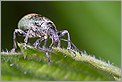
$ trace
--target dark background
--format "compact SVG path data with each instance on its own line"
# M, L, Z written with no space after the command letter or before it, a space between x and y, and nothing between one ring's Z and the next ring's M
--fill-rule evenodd
M31 13L33 12L41 14L47 17L53 21L57 27L58 31L59 30L67 29L70 33L71 39L80 50L86 50L88 54L94 55L98 58L104 59L106 61L110 60L109 61L120 67L121 55L121 49L120 51L121 45L120 41L121 27L121 9L120 11L121 6L121 2L119 1L113 2L115 1L107 2L108 1L102 2L90 2L76 1L78 2L72 1L50 1L52 2L46 1L33 2L27 1L2 1L1 4L1 48L10 50L12 48L13 42L12 38L13 36L13 32L17 27L18 22L20 19L20 18L29 13ZM23 41L22 38L18 41Z

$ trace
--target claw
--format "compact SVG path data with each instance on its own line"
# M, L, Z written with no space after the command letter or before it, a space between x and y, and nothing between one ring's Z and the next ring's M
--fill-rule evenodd
M83 49L83 53L86 54L87 54L85 49L84 51Z
M74 53L75 54L74 57L76 57L76 51L75 51L71 49L67 49L70 51Z
M79 51L79 52L82 57L83 52Z
M27 43L27 39L25 37L24 42Z
M8 52L7 48L6 51L7 52Z
M10 51L10 53L15 53L15 48L12 48Z
M50 54L49 56L48 52L46 52L46 56L48 59L48 65L50 65Z
M68 47L65 49L70 50L70 48Z

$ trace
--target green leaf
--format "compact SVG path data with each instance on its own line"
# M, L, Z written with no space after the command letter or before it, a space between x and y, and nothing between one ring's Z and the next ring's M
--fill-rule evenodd
M22 52L23 53L14 53L16 54L11 53L7 53L3 52L1 56L2 60L2 67L1 65L2 70L1 72L2 76L2 80L41 80L78 80L76 81L81 80L119 80L121 77L121 73L120 68L116 67L112 65L97 59L96 58L86 54L82 54L82 57L77 51L76 54L75 54L69 50L58 48L53 48L53 52L48 51L50 55L51 64L48 64L48 59L45 54L45 53L33 47L28 45L18 44Z

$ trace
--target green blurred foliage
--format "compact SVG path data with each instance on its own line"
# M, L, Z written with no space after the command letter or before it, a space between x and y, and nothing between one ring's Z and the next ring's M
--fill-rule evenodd
M87 52L88 53L94 55L98 58L101 58L108 62L108 60L111 62L115 65L120 67L121 55L120 35L121 33L121 2L119 1L112 1L106 2L108 1L102 2L97 2L91 1L93 2L86 1L88 2L80 1L44 1L34 2L26 1L22 2L18 1L2 1L1 4L1 48L4 49L6 48L10 50L11 49L13 44L12 40L14 28L15 29L17 28L17 24L20 19L20 18L29 13L31 13L33 12L41 14L51 19L56 25L58 30L61 30L66 29L70 32L71 38L71 39L80 50L86 50ZM21 38L21 42L23 41Z

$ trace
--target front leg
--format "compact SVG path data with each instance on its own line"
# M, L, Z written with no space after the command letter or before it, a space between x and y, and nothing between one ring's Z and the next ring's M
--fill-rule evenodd
M23 31L19 29L15 29L14 33L13 34L13 47L11 51L11 52L15 52L15 50L17 47L16 37L17 33L19 35L25 35L27 34Z
M27 32L26 36L25 37L24 42L27 44L30 33L31 30L29 29Z
M68 37L67 41L68 39L68 44L67 49L71 49L71 45L69 32L66 30L62 30L64 31L59 31L58 33L59 37L64 36L66 33Z
M46 45L47 39L43 38L45 37L40 37L42 38L37 39L33 45L33 46L42 51L46 54L46 56L48 59L48 64L50 64L50 56L48 52L45 47ZM40 45L43 40L44 42L44 44L41 49L40 46Z
M72 41L70 41L75 50L78 51L82 56L82 51L79 50ZM67 42L68 42L68 40L61 38L59 39ZM75 54L75 51L71 49L69 50L73 51Z
M46 57L48 58L48 65L50 65L50 56L48 52L44 52L46 53Z
M54 41L52 39L52 42L49 47L49 49L53 49L52 48L54 44Z
M47 43L47 39L44 39L44 46L43 44L42 48L45 49Z
M33 46L36 48L39 48L42 41L45 41L44 37L42 37L38 39L34 42ZM45 43L45 45L46 45L46 44Z

